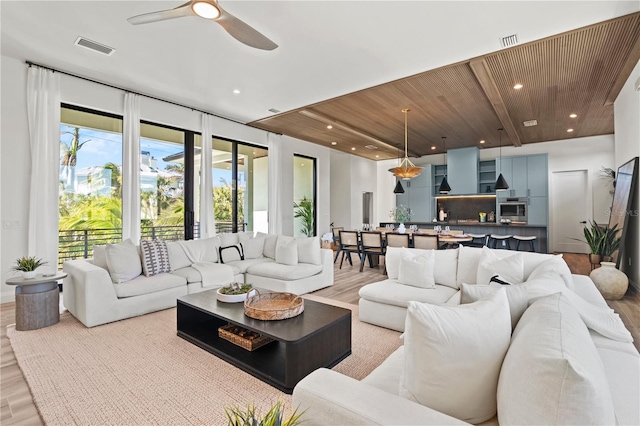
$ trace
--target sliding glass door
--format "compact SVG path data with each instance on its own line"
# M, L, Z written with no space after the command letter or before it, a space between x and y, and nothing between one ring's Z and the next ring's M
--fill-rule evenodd
M314 236L317 234L316 201L316 159L296 154L293 159L294 201L294 236Z

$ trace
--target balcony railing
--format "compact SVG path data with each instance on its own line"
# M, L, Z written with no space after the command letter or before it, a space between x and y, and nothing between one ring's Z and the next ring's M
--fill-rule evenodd
M64 262L68 260L93 257L93 247L96 245L102 245L110 243L116 243L122 241L122 228L110 228L105 229L63 230L59 230L59 245L58 268L61 269ZM141 227L141 239L160 239L168 241L184 240L184 226L158 226L144 227ZM232 226L232 222L216 222L216 232L220 233L231 232ZM199 222L194 225L194 238L199 238ZM246 228L246 224L244 223L238 225L243 232Z

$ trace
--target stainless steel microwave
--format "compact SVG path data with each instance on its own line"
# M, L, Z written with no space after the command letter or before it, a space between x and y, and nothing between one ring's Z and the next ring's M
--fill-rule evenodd
M500 219L508 219L514 222L520 222L527 223L527 201L506 201L499 203L499 207Z

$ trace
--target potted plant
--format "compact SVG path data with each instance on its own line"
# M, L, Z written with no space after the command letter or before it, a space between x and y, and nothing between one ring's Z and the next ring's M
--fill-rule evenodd
M616 223L612 228L608 227L602 228L602 238L603 240L601 249L602 261L609 262L613 259L612 256L615 251L619 248L621 241L621 237L618 236L619 232L618 226Z
M390 211L390 216L395 222L399 223L398 231L401 233L405 233L405 228L404 223L409 221L411 217L411 210L405 206L401 204L401 205L397 206Z
M256 293L251 284L233 283L227 286L222 287L217 290L217 299L222 302L231 303L235 303L242 302L248 297L249 297Z
M591 252L589 255L589 259L591 264L599 264L602 259L602 254L603 250L604 240L603 228L593 221L590 221L589 226L585 226L583 232L585 240L589 247Z
M227 416L229 426L296 426L302 423L301 417L303 413L298 414L296 409L287 420L284 419L283 404L279 401L263 416L258 415L254 406L248 406L245 412L237 407L225 408L225 412Z
M309 237L313 236L314 232L314 224L313 205L312 201L304 197L299 203L294 203L294 218L298 218L302 219L302 233Z
M16 265L12 267L12 270L22 273L23 278L28 279L35 278L36 274L36 269L41 266L47 264L47 262L33 256L24 256L16 259Z

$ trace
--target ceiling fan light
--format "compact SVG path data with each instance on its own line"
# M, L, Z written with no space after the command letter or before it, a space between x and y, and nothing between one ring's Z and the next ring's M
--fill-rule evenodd
M448 183L446 176L444 176L439 189L439 193L442 194L448 194L451 192L451 188L449 184Z
M496 183L495 187L496 191L503 191L509 189L509 186L502 174L501 172L500 174L496 182Z
M210 2L206 1L195 1L191 6L194 13L199 16L206 19L217 19L220 15L220 10L216 6L216 5Z
M395 193L393 194L401 194L405 192L400 180L398 180L393 192Z

